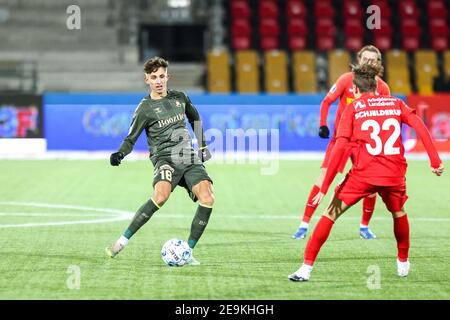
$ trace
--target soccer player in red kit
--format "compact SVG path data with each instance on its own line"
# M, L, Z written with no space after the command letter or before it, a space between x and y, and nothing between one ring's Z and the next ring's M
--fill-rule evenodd
M336 187L334 197L316 226L305 248L303 265L295 272L287 277L293 281L305 281L309 280L312 268L320 249L328 237L332 227L337 218L353 205L366 196L375 193L380 195L388 210L392 213L394 224L394 232L397 243L398 252L397 259L397 274L403 277L408 275L410 264L408 257L410 243L409 236L409 222L403 206L407 199L405 177L407 165L404 155L404 149L401 136L401 127L404 123L414 128L424 144L430 159L432 172L439 176L443 173L444 168L428 131L421 119L400 99L390 96L379 96L375 95L376 85L376 77L382 65L369 63L353 67L355 93L360 96L345 109L336 137L336 144L331 154L329 166L320 191L312 201L316 204L320 203L338 171L339 164L344 156L350 142L356 145L355 157L351 169L342 182Z
M321 171L318 179L310 192L305 208L301 223L292 237L295 239L301 239L306 237L309 225L309 222L317 207L312 200L318 193L323 182L329 164L331 153L336 142L336 134L339 126L342 120L341 118L342 114L347 107L355 98L352 81L353 77L352 72L347 72L341 76L332 87L322 102L320 110L320 123L319 136L322 138L329 138L329 130L327 126L327 122L328 112L331 104L339 98L339 101L332 138L327 148L324 160L321 166ZM376 194L364 197L363 204L363 212L360 227L360 236L364 239L372 239L376 238L375 234L370 230L368 226L374 210L376 199ZM365 63L369 61L379 62L381 65L381 53L376 47L369 45L362 48L357 54L358 60L358 64ZM376 93L382 95L390 95L390 91L388 85L379 77L384 72L382 68L377 78L377 84ZM343 172L348 157L345 157L340 165L339 171ZM347 155L350 155L351 150L349 149Z

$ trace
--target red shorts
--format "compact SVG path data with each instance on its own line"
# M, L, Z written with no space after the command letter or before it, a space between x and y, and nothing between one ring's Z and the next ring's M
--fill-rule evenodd
M336 143L336 139L334 138L333 137L328 145L325 155L325 157L322 163L321 168L328 168L332 151ZM338 167L338 172L342 173L344 170L347 162L350 157L352 157L352 161L353 163L352 151L353 145L349 144L349 146L344 155Z
M391 186L378 186L369 184L349 174L347 174L341 183L336 186L335 191L336 197L344 202L347 206L352 206L360 200L374 193L378 193L390 212L397 212L402 209L408 197L406 193L406 184Z

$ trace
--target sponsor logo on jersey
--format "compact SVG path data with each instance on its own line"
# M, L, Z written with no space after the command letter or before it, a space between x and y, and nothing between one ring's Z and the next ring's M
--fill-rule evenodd
M381 106L395 106L396 100L398 99L394 98L379 97L375 98L371 98L367 99L368 104L372 107L372 106L376 107Z
M348 97L346 99L346 104L348 105L356 99Z
M183 114L178 114L178 115L164 119L158 121L158 124L160 128L176 122L183 121L185 120L185 115Z
M177 99L175 103L177 107L181 107L182 106L180 102L179 102Z
M355 103L354 108L355 110L362 109L367 107L365 103L363 102L365 101L359 101Z
M162 112L160 107L158 107L154 109L155 111L155 113L161 113Z

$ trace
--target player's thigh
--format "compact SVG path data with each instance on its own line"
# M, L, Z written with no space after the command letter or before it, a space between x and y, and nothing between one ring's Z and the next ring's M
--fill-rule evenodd
M331 219L331 220L335 221L346 211L351 207L347 205L344 201L338 198L336 194L334 194L328 206L324 215Z
M321 168L327 168L329 164L330 160L330 157L333 149L335 145L336 141L333 137L328 145L326 150L324 159L321 165Z
M196 164L189 167L184 173L183 180L184 178L185 185L184 187L194 195L197 199L201 200L208 202L213 201L213 193L212 180L207 173L204 165L200 164Z
M168 188L173 191L182 177L183 171L179 170L174 166L167 162L158 162L155 166L154 172L153 185L155 192L162 189L160 188L156 189L156 186L161 182L167 182L159 185L164 186L164 191Z
M153 194L152 197L156 204L161 206L162 205L168 200L172 191L172 187L171 183L167 181L162 180L157 182L154 186Z
M378 193L382 199L385 204L387 209L392 213L401 216L401 213L404 212L404 205L408 198L406 191L406 184L404 184L397 186L383 187L379 187Z
M337 198L341 200L349 207L350 207L362 199L376 192L376 187L365 182L349 174L347 174L343 180L336 186L335 190L335 194Z

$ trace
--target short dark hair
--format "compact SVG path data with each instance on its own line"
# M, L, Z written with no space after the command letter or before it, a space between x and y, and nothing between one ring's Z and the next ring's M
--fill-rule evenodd
M376 77L380 72L382 70L382 66L380 62L375 63L366 63L352 66L353 79L353 83L359 88L360 92L371 92L376 91L377 87L377 81Z
M161 67L168 69L169 62L161 57L156 56L154 57L149 59L145 62L144 67L144 72L148 74L155 72Z

